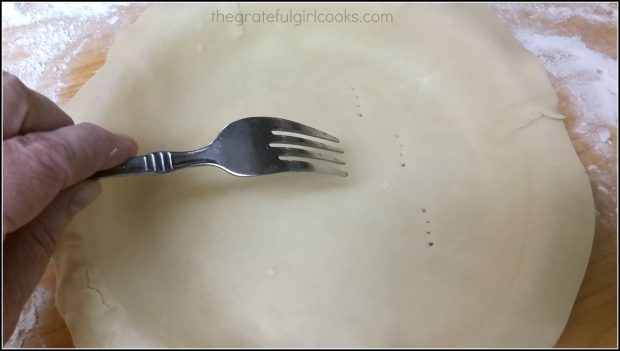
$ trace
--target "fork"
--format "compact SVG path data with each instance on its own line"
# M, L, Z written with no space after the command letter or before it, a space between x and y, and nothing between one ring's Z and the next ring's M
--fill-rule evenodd
M321 151L344 153L342 149L320 142L296 136L286 135L281 133L299 134L338 143L339 139L320 130L286 119L270 117L248 117L230 123L220 132L211 144L197 150L181 152L161 151L130 158L120 165L94 174L92 178L127 175L152 174L162 174L193 166L216 166L235 176L255 176L287 172L314 172L345 177L349 174L338 168L308 162L303 159L321 160L345 166L345 162ZM317 151L307 149L319 149Z

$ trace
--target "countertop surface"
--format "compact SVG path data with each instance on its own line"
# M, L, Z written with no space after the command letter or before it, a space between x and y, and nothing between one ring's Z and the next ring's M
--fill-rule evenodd
M617 347L617 341L617 111L617 4L495 4L490 6L511 29L518 40L541 60L559 97L561 111L566 117L565 124L577 153L589 175L596 207L596 225L592 251L586 274L563 335L557 343L557 347ZM50 4L26 3L3 3L2 67L18 76L29 86L45 94L62 106L105 62L106 54L116 34L131 24L149 4L63 3ZM72 347L71 334L54 306L55 275L52 267L49 268L23 312L17 329L6 347Z

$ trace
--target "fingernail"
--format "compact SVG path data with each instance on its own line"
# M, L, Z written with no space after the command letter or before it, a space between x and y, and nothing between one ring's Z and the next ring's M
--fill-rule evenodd
M133 150L133 152L137 152L138 146L137 142L132 138L126 135L118 133L116 133L116 135L119 139L121 144L126 145L127 145L130 150Z
M86 207L95 200L101 191L101 185L96 181L86 181L81 183L71 199L70 204L70 209L71 215L75 215Z

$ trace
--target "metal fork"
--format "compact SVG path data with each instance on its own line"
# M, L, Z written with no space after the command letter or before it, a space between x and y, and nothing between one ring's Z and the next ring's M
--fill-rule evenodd
M299 159L314 159L344 165L344 161L319 151L343 153L342 149L305 138L281 134L280 132L300 134L338 143L339 139L323 131L289 120L271 117L248 117L230 123L220 132L212 143L197 150L182 152L161 151L130 158L119 166L95 173L92 178L126 175L151 174L162 174L193 166L216 166L235 176L255 176L287 172L315 172L346 177L348 173L338 168L310 163ZM295 146L320 150L314 151L289 146Z

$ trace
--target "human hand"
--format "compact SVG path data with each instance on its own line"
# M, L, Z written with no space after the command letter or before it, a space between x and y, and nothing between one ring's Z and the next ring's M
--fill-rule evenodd
M95 199L101 190L98 182L86 179L97 171L118 165L137 152L137 145L132 139L112 133L92 124L85 123L74 125L72 119L50 100L27 87L15 77L3 71L3 109L2 113L3 129L3 231L3 342L10 337L25 303L41 278L59 239L72 217Z

